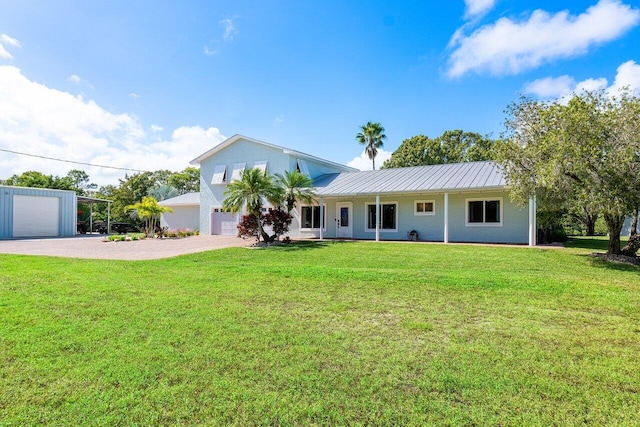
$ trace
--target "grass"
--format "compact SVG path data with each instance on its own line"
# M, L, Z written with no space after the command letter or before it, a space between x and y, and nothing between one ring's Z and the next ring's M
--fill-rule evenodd
M530 425L639 425L640 414L640 267L612 264L588 256L593 242L573 240L573 248L565 250L394 243L307 243L264 249L234 248L155 261L125 262L0 255L0 425Z

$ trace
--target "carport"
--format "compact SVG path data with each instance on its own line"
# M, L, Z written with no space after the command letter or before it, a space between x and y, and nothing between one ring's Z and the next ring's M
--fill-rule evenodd
M93 233L93 205L96 203L107 203L107 234L111 233L110 232L110 204L113 202L110 200L102 199L84 196L77 196L77 203L89 204L90 208L89 223L89 233Z

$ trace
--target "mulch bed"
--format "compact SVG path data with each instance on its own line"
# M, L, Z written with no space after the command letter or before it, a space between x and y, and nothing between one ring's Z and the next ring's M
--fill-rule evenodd
M640 257L635 257L623 255L618 254L618 255L613 254L601 253L595 253L595 252L590 255L592 256L604 259L607 261L612 262L628 264L636 265L640 265Z

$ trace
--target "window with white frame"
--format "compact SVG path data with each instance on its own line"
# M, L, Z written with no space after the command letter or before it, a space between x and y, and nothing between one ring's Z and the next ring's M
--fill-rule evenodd
M435 215L435 200L415 200L414 203L414 215Z
M310 176L310 172L309 171L308 166L305 160L299 159L297 161L297 171L306 176Z
M260 170L265 174L267 174L267 161L256 161L254 164L254 168L256 168Z
M319 229L322 220L322 228L326 230L326 205L324 205L324 214L322 217L320 206L300 206L300 229Z
M246 163L235 163L231 179L233 181L241 179L241 178L246 166Z
M485 199L466 199L466 226L502 226L502 198L489 198Z
M224 184L226 181L226 165L216 165L214 171L214 173L212 179L211 184Z
M379 229L383 231L397 231L397 202L380 202L380 208L381 218L379 222ZM366 226L367 231L374 231L376 228L376 203L367 203L365 211L367 216L366 219Z

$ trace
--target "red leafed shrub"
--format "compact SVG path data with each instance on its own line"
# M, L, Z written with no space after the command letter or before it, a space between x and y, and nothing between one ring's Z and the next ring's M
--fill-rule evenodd
M280 209L269 209L269 211L260 215L260 224L258 218L253 214L243 215L242 219L237 227L239 237L248 238L254 238L259 241L260 235L265 242L272 242L276 240L281 236L289 231L289 227L292 221L292 216L287 212ZM269 235L266 230L267 226L273 234Z
M249 214L247 215L243 215L241 220L237 226L238 232L238 237L247 238L254 238L258 241L259 233L259 226L257 217L253 214Z
M292 221L292 216L287 212L283 210L279 209L271 209L266 213L262 214L263 226L270 226L273 234L268 241L273 241L277 239L282 235L286 234L289 230L289 227Z

